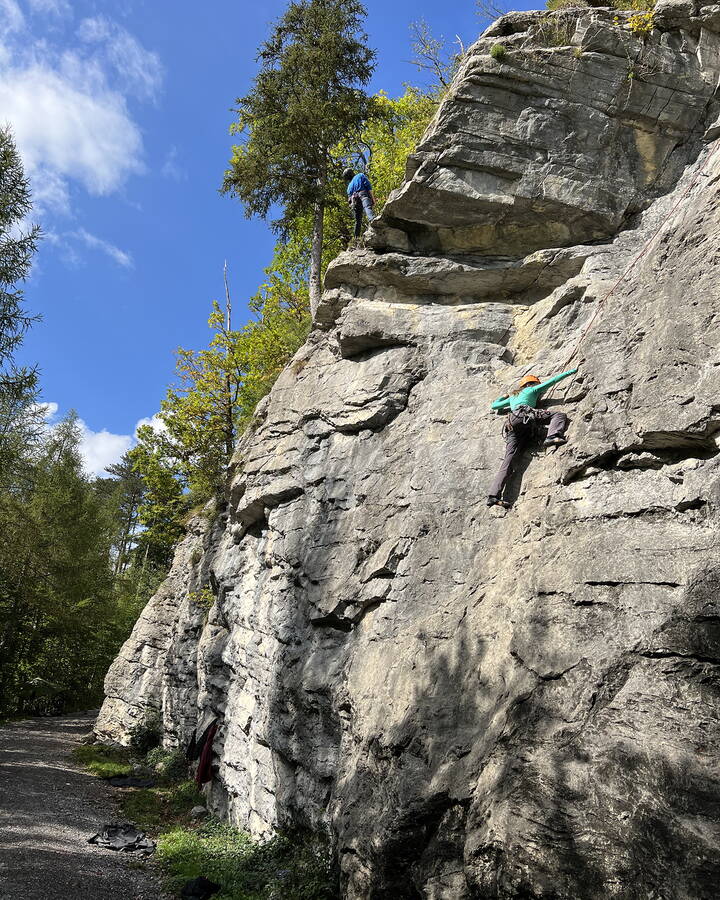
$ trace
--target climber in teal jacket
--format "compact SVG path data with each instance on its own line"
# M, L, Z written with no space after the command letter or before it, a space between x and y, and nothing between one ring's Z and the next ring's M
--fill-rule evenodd
M511 411L505 428L506 438L506 451L497 475L491 487L487 502L488 506L500 505L508 508L509 504L502 499L502 493L513 467L514 461L519 453L532 438L537 425L547 426L548 430L543 446L558 446L566 442L564 434L568 424L568 417L563 412L554 412L537 408L542 395L551 387L563 379L575 374L579 369L575 368L552 377L543 383L536 375L528 375L521 380L517 391L508 396L501 397L490 405L493 410L501 410L509 407Z

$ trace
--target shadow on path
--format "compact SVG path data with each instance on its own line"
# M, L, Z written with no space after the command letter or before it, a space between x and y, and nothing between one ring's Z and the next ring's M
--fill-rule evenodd
M80 713L73 716L34 719L0 725L0 900L48 900L53 897L81 900L161 900L162 892L150 864L87 844L87 840L102 825L118 817L110 803L111 789L101 780L84 772L72 757L72 748L92 727L96 713Z

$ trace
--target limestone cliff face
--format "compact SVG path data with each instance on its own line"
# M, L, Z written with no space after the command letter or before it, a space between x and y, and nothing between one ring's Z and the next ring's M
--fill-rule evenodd
M237 454L226 513L211 526L198 522L178 551L175 566L109 673L98 734L120 740L149 707L163 712L169 743L185 743L200 717L220 716L211 800L216 812L259 834L293 821L331 829L347 898L716 898L720 879L720 561L717 554L720 494L720 151L713 142L720 68L720 7L698 7L689 0L660 0L652 34L642 42L600 8L554 15L512 14L498 21L467 53L458 77L373 232L370 250L342 254L330 268L316 329L278 381ZM515 481L516 504L510 512L485 508L486 491L503 450L501 423L489 404L526 372L556 373L583 335L580 375L551 398L571 415L568 445L555 454L528 454ZM206 583L217 599L208 615L195 600ZM608 300L610 287L656 235ZM488 54L495 42L507 49L499 62Z

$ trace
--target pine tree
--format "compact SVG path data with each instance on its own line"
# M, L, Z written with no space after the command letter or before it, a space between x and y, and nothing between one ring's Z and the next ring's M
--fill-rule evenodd
M25 313L22 303L23 293L16 285L27 277L40 234L38 226L22 229L23 223L31 208L29 182L24 173L22 162L15 146L10 128L0 126L0 397L10 404L34 388L36 379L34 371L16 368L13 363L13 356L33 318Z
M312 215L311 258L309 284L311 310L314 316L320 299L324 217L326 201L332 186L335 165L332 150L342 140L359 133L373 106L364 89L373 73L375 53L366 46L367 37L360 29L366 10L358 0L297 0L290 5L259 52L260 70L249 93L235 102L238 119L230 131L243 136L243 142L233 148L230 169L226 172L222 190L241 199L247 215L267 216L274 204L283 207L283 216L272 224L283 235L287 235L289 224L299 216Z
M56 684L63 691L59 703L84 705L97 699L104 671L118 645L110 565L111 521L95 487L83 470L80 452L80 432L74 414L51 430L31 462L30 476L25 484L0 495L0 517L9 524L0 547L0 712L37 709L32 688L35 679Z

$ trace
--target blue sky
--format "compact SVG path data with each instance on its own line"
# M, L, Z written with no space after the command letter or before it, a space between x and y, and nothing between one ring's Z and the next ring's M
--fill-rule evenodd
M210 338L206 323L212 299L222 297L222 261L228 261L237 326L247 317L246 301L258 288L274 242L264 222L247 220L239 203L217 193L232 145L228 131L233 100L246 91L256 70L256 49L286 5L284 0L257 3L218 1L202 4L185 0L0 0L0 120L11 124L33 184L35 216L47 233L25 292L29 309L43 317L26 338L21 361L39 364L44 398L58 416L74 407L83 422L86 466L96 474L129 447L137 423L154 415L173 375L175 347L202 348ZM409 22L423 17L436 34L470 43L482 29L472 0L451 4L437 0L370 0L366 28L379 59L372 87L400 94L403 82L423 80L409 62Z

